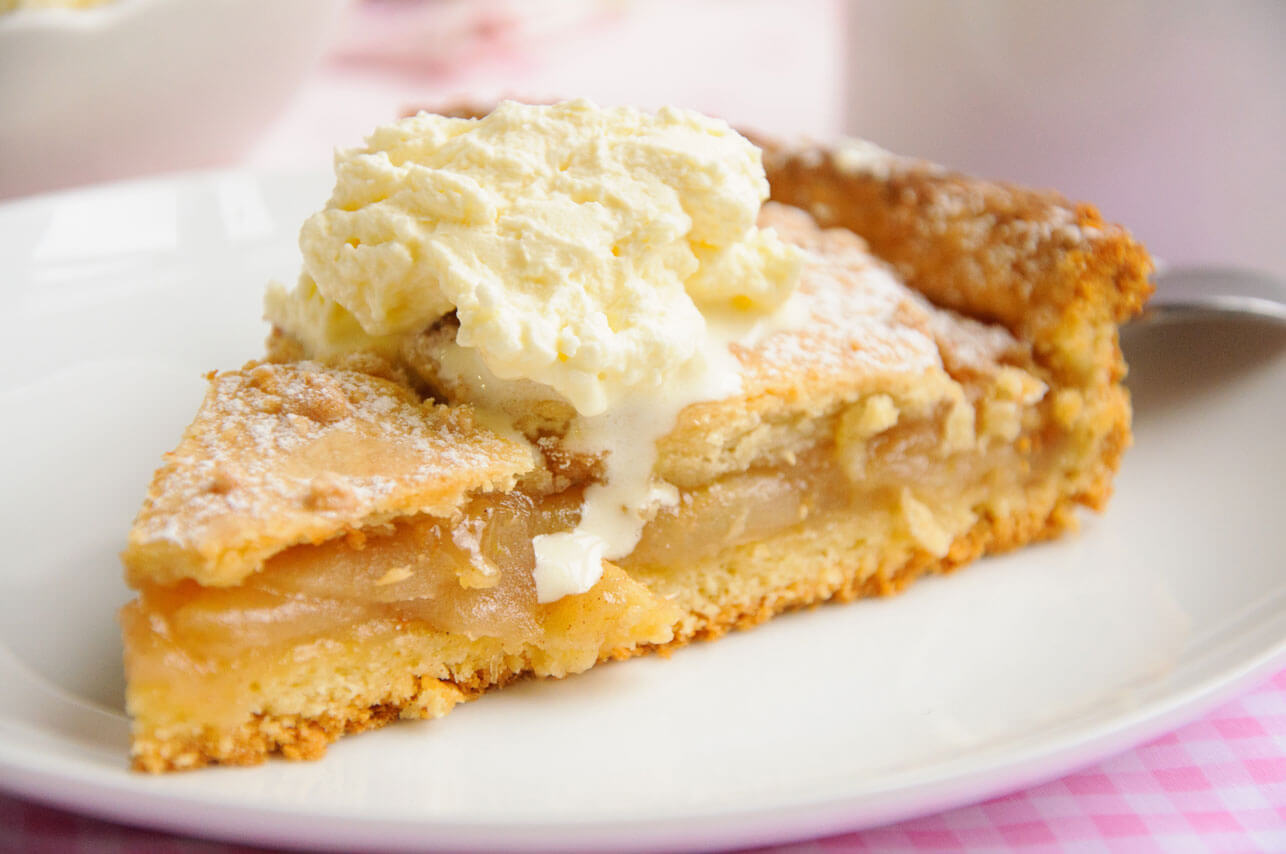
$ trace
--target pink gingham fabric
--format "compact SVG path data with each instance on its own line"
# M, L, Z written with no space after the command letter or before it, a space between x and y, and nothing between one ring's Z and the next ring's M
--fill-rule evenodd
M885 827L771 850L799 854L841 851L911 852L998 851L1049 852L1286 852L1286 673L1285 669L1262 686L1200 720L1138 748L1055 781L978 804Z
M763 849L757 854L825 854L839 852L1286 852L1286 673L1285 669L1258 688L1173 733L1058 780L974 805L861 832ZM0 851L69 854L151 852L155 854L249 854L266 849L204 842L115 825L0 796Z

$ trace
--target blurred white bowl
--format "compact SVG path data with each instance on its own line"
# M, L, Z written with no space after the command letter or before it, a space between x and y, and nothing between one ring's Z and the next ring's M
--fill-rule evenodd
M336 14L346 0L116 0L90 10L29 10L0 15L0 197L147 173L231 163L280 111L324 49Z

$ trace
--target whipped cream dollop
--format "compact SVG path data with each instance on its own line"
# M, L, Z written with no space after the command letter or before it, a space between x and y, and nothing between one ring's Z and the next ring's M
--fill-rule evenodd
M326 207L306 221L299 236L305 269L294 292L272 287L267 298L268 316L320 357L361 349L396 352L398 342L454 311L460 323L455 345L473 354L462 363L494 394L509 384L529 398L533 387L572 404L579 416L565 442L575 450L605 455L604 481L589 487L577 530L537 538L537 589L542 602L587 589L598 579L600 557L620 558L632 551L648 513L678 494L652 479L656 440L672 429L680 409L693 402L729 396L739 389L737 363L727 343L753 336L778 315L797 283L802 254L755 221L769 190L758 149L724 122L674 107L651 113L624 107L604 109L582 99L545 107L505 102L480 120L422 114L376 129L363 146L336 153L336 186Z

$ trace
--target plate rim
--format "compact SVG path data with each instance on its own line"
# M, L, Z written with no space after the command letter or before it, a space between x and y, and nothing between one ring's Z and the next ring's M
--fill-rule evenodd
M219 798L141 790L146 781L158 779L140 775L138 788L72 777L27 760L0 730L0 791L49 806L139 828L159 830L182 836L298 849L343 850L359 844L399 851L423 850L426 832L434 834L434 844L454 850L524 852L558 849L569 851L696 851L716 847L779 844L803 838L822 838L902 821L999 796L1057 778L1180 727L1286 666L1286 637L1172 695L1164 695L1107 720L1069 729L1059 737L1032 745L1005 759L1006 750L982 760L963 758L917 782L905 782L881 790L810 801L805 799L769 808L700 810L661 822L661 818L534 822L451 822L321 814L261 805L245 805ZM178 805L181 815L166 812Z

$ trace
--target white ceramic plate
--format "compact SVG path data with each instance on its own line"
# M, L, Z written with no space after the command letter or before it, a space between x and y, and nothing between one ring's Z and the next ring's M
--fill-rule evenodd
M267 279L294 277L296 226L327 196L327 177L219 173L134 182L0 206L4 306L0 366L0 463L7 479L0 574L0 787L104 817L196 834L287 846L479 849L681 849L766 843L851 829L951 806L1065 772L1175 726L1284 660L1286 610L1281 534L1286 463L1279 426L1286 422L1286 339L1268 329L1177 328L1136 341L1137 446L1128 454L1113 505L1105 517L1087 517L1080 535L979 564L949 578L925 580L899 598L815 609L672 656L611 665L563 682L528 682L460 708L439 722L400 725L342 740L323 761L150 777L128 772L115 608L127 599L115 555L160 455L173 445L203 393L203 371L236 366L261 351L260 295Z

